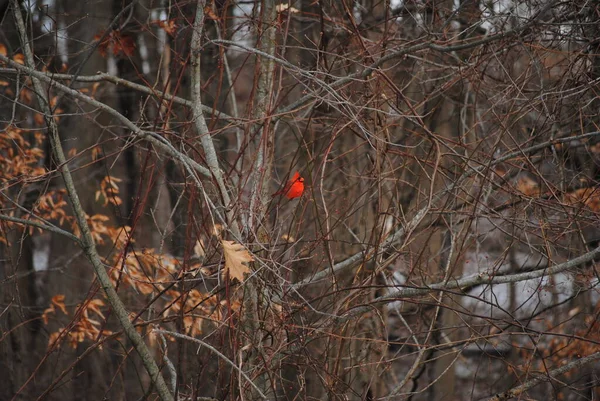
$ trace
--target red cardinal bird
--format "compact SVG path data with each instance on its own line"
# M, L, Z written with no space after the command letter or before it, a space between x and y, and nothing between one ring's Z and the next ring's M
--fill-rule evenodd
M273 196L285 194L285 195L289 200L302 196L304 189L304 179L300 176L299 172L295 172L291 180L285 185L283 189L280 190L273 194Z

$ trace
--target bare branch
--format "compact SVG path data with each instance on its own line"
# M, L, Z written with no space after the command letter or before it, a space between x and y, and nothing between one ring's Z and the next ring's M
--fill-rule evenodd
M32 220L24 219L1 214L0 215L0 220L3 220L12 222L41 229L42 230L52 232L66 237L81 245L80 239L71 233L53 225L45 224Z
M50 103L38 77L31 74L34 87L39 105L43 113L49 132L49 136L53 151L59 164L59 169L63 178L81 234L80 241L84 252L93 266L96 275L118 320L141 359L159 395L163 401L170 401L174 399L170 393L157 365L144 341L129 319L129 314L112 285L110 278L105 269L97 250L82 206L64 153L56 122L50 108ZM33 52L30 47L25 25L18 0L11 0L13 11L27 64L32 71L34 64Z
M543 382L549 382L556 379L556 377L569 371L578 368L580 368L595 361L600 360L600 352L597 352L590 355L575 360L562 366L559 368L551 370L544 374L542 373L529 374L535 376L533 379L529 380L522 384L500 394L498 394L488 399L488 401L500 401L519 397L526 391Z
M254 383L252 379L247 376L236 364L220 352L215 348L209 344L199 339L185 335L176 332L168 331L164 330L154 329L154 332L171 336L193 342L198 344L203 347L208 349L215 354L220 358L226 363L234 369L254 388L262 398L266 400L267 398L261 391Z
M146 140L175 158L188 165L199 173L207 177L211 176L210 171L196 162L188 156L178 151L164 138L158 134L148 131L144 131L116 110L97 100L65 85L53 80L45 74L27 66L21 65L0 54L0 60L12 66L17 69L26 73L77 99L81 100L115 117L124 123L128 129L130 129L136 137Z
M190 45L191 57L191 87L192 104L191 108L194 117L194 121L206 159L211 175L214 179L222 199L223 205L227 219L227 223L234 237L240 239L240 233L236 219L234 215L229 194L228 189L225 183L223 174L220 168L218 159L214 144L203 114L201 94L202 90L201 75L201 61L202 35L204 27L204 8L206 4L206 0L197 0L196 14L193 26L193 31Z
M95 75L76 76L72 74L64 74L44 72L40 72L40 74L45 74L47 78L54 80L68 81L73 80L84 83L93 82L109 82L116 85L132 89L152 96L158 100L165 100L191 108L194 105L192 101L146 86L121 78L103 72L99 72ZM244 121L237 117L230 116L220 111L216 111L215 118L221 119L234 124L238 124ZM9 68L0 68L0 74L16 74L20 70ZM201 105L202 111L211 116L215 110L207 106Z
M412 298L424 295L439 290L445 291L452 290L470 288L475 286L512 283L550 276L560 273L589 262L593 261L596 256L600 255L600 246L591 251L563 263L547 268L527 272L504 275L481 273L458 279L451 278L446 281L420 287L407 288L395 291L375 299L370 304L376 304L387 303L407 298ZM339 318L340 322L346 321L351 318L358 315L369 312L372 308L371 306L364 306L353 309Z

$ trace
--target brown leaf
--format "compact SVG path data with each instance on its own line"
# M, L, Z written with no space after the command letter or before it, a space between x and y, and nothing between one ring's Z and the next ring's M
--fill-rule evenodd
M59 294L60 295L55 295L51 300L52 304L56 305L64 314L68 315L68 313L67 311L64 303L65 295Z
M280 4L275 7L277 13L289 12L290 13L298 13L301 11L293 7L291 7L287 4Z
M24 55L20 53L13 55L13 60L17 63L23 65L25 64Z
M105 318L105 317L100 308L101 307L105 305L105 304L102 300L98 299L93 299L95 300L92 300L88 303L87 308L103 318Z
M281 237L282 240L288 243L292 243L295 242L295 238L292 236L287 234L283 234Z
M101 155L102 150L103 149L98 146L96 146L91 149L91 156L94 161L98 160Z
M162 21L158 21L156 22L159 26L161 28L167 33L172 36L175 36L177 31L178 25L176 24L174 19L170 19L172 20Z
M91 97L93 97L95 96L100 85L100 82L97 82L93 84L92 87Z
M540 189L537 183L529 177L523 176L518 181L516 185L516 189L522 193L527 196L531 196L535 197L540 195Z
M42 316L43 321L47 326L48 322L48 315L51 313L55 314L56 312L54 305L51 304L50 307L45 310Z
M224 230L223 226L220 224L216 224L213 226L213 230L212 234L218 238L221 239L221 235Z
M49 337L48 346L48 348L52 347L54 344L60 337L64 328L59 328L56 332L52 333Z
M115 42L113 45L113 53L115 56L122 52L127 56L133 56L135 48L135 44L134 39L130 36L121 36L119 37L115 35Z
M242 245L233 241L221 240L224 249L225 265L225 273L229 274L233 278L237 278L240 282L243 281L244 273L250 273L250 268L243 263L251 263L254 259L248 250L245 249Z
M34 119L34 120L37 125L44 125L45 122L44 115L40 114L41 113L37 113L33 115Z
M215 21L219 21L219 18L210 6L206 6L205 8L204 6L204 14L210 19Z

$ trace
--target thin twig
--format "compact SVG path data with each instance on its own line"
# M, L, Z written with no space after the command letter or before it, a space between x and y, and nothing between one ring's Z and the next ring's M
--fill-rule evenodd
M50 103L47 94L40 81L35 75L31 74L32 82L40 109L42 110L49 133L49 139L61 173L81 234L80 240L82 249L91 263L98 279L117 318L141 359L150 377L152 383L163 401L172 401L173 397L170 393L157 365L144 341L129 319L129 315L113 286L96 248L95 243L74 183L64 152L55 119L50 107ZM26 64L30 67L30 71L34 71L34 59L32 50L27 36L27 32L18 0L11 0L13 11L23 50ZM21 391L27 383L18 390Z
M505 275L479 273L465 277L461 279L451 279L422 287L406 288L381 296L372 300L371 305L376 304L393 302L403 298L412 298L424 295L434 291L444 291L469 288L476 286L512 283L529 280L561 273L585 263L593 261L596 256L600 255L600 246L591 251L563 263L550 267L532 271ZM373 306L363 306L351 310L345 315L338 318L342 322L350 319L353 317L370 311Z
M178 333L164 330L154 329L153 331L160 334L164 334L189 341L194 342L208 349L214 353L218 356L229 365L237 371L240 375L246 379L251 386L257 391L262 398L266 400L267 398L254 383L237 365L211 345L199 339Z
M53 225L42 224L42 223L33 220L29 220L10 216L6 215L0 214L0 220L10 221L13 222L29 226L34 227L47 231L62 235L72 240L78 244L78 246L82 244L79 238L67 231Z
M339 274L390 250L406 238L409 233L417 227L434 203L441 199L444 195L453 191L461 186L467 178L477 174L481 174L492 167L514 158L535 152L549 147L574 141L584 139L600 136L600 130L579 135L549 140L545 142L515 151L493 160L486 164L471 169L467 171L449 187L437 194L433 200L429 197L429 201L427 205L420 209L410 221L403 227L399 229L386 239L386 241L379 247L377 252L369 254L367 251L360 251L351 256L346 259L335 264L332 269L325 269L319 272L314 275L292 285L291 289L296 290L328 278L333 274Z
M158 99L162 99L191 108L194 105L192 101L143 85L121 78L103 72L99 72L95 75L76 76L72 74L62 74L46 72L40 72L49 78L54 80L65 81L73 80L84 83L95 82L108 82L144 93L153 96ZM216 118L235 124L243 123L243 120L219 111L217 111L215 115ZM0 68L0 74L17 74L20 70L11 68ZM202 111L208 114L213 114L213 108L202 105Z
M97 100L78 91L60 83L54 80L45 74L27 66L21 65L0 54L0 60L8 64L21 71L25 72L31 76L50 85L54 88L101 110L115 117L124 123L127 128L131 130L134 135L139 138L147 141L184 163L187 164L197 172L207 177L211 176L210 171L184 154L178 151L164 138L156 133L142 130L130 120L116 110Z
M576 368L579 368L590 363L600 360L600 352L597 352L586 357L581 358L567 364L559 368L548 371L546 374L535 374L536 377L520 385L488 399L488 401L499 401L518 397L526 391L542 382L548 382L555 379L555 377L565 373Z

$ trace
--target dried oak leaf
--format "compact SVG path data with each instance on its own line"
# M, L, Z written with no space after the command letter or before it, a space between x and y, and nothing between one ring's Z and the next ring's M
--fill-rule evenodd
M244 273L250 273L249 267L245 264L253 261L254 259L248 250L247 250L240 244L233 241L222 240L221 242L224 250L225 264L224 272L228 274L233 278L237 278L240 282L243 281Z

